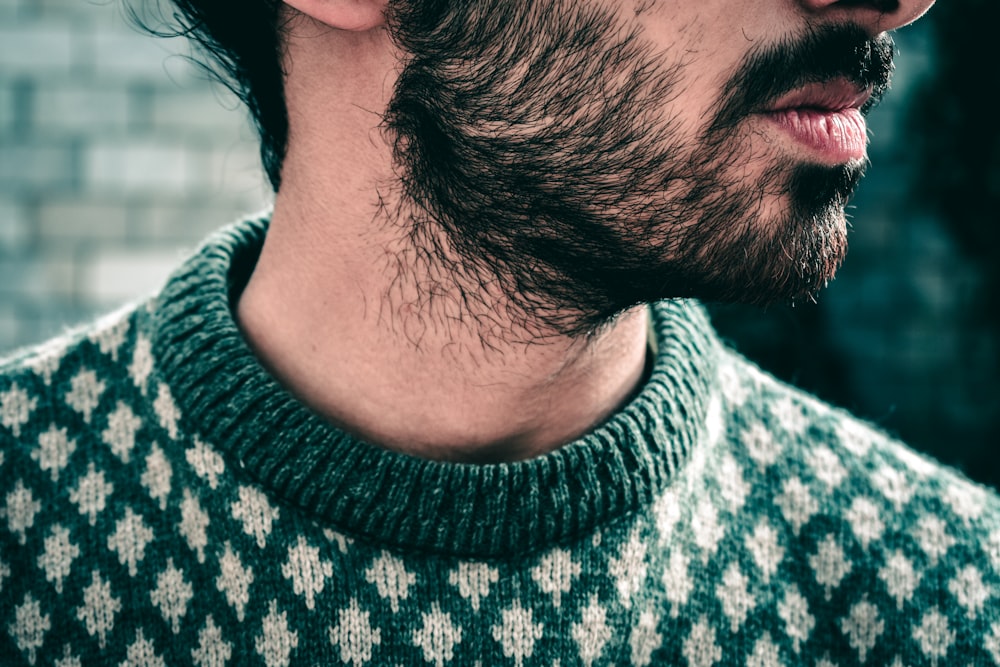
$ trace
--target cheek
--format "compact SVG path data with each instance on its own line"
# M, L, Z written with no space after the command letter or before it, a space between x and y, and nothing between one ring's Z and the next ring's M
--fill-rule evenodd
M701 136L719 108L725 88L751 51L752 45L738 26L702 21L706 17L697 13L699 3L686 1L678 3L671 2L657 3L657 9L634 19L644 40L651 46L650 51L657 66L676 75L677 91L672 97L668 114L684 136ZM666 15L667 6L682 8L686 16Z

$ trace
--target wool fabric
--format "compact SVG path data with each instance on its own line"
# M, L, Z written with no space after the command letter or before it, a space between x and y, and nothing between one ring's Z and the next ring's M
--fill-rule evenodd
M1000 665L1000 500L995 493L897 443L878 430L769 376L719 342L699 304L676 299L651 306L656 354L648 380L633 401L591 433L547 455L516 463L477 465L424 461L367 444L321 419L276 382L256 360L235 323L231 307L254 267L267 230L267 216L239 223L214 235L173 275L159 295L0 363L0 664L75 666L369 665L458 666L685 665L689 667L803 665L810 667Z

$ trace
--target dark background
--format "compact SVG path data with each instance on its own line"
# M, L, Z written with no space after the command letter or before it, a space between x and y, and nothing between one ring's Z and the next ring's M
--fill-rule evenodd
M994 30L1000 15L1000 3L975 0L937 3L924 21L897 34L898 68L893 90L870 118L872 167L854 202L849 256L838 277L815 304L765 310L712 305L715 326L735 347L777 375L873 422L915 447L957 467L975 479L1000 488L1000 363L998 359L1000 268L1000 124L993 101L1000 78Z

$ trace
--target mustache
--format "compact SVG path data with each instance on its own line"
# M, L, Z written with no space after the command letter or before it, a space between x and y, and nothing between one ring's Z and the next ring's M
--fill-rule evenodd
M722 97L723 102L709 130L709 136L716 136L735 125L747 115L765 110L781 96L804 85L842 78L861 88L873 90L871 97L861 110L865 115L877 104L888 90L894 66L895 43L886 32L873 38L859 26L848 24L814 29L800 39L783 42L752 52L726 84Z

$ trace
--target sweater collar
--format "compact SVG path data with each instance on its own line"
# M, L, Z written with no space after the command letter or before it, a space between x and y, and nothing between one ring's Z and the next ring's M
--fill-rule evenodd
M317 416L280 386L258 362L238 330L232 311L233 296L245 285L263 244L268 219L249 220L217 233L172 276L159 298L153 317L153 348L157 366L178 403L186 429L214 445L266 489L274 500L303 509L321 522L353 536L404 549L484 558L542 549L578 538L651 502L672 481L698 444L705 440L708 403L714 390L717 343L701 307L691 301L665 301L652 307L656 355L649 381L627 406L591 433L549 454L522 462L485 465L434 462L388 451L360 441Z

